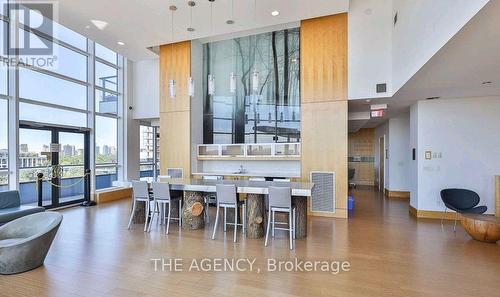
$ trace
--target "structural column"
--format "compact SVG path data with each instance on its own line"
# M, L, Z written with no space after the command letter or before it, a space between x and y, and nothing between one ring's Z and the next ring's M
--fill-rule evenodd
M348 186L347 173L348 143L348 102L348 89L347 76L348 57L347 48L348 38L347 13L334 15L301 21L301 59L301 136L302 142L301 173L303 181L310 182L310 171L324 171L335 172L335 213L317 212L309 212L313 215L347 218L347 190Z

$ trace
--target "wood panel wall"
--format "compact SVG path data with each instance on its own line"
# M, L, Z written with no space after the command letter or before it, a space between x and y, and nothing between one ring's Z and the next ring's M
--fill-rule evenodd
M318 215L347 218L347 198L348 184L347 175L348 137L347 126L348 120L347 87L347 13L301 21L301 134L302 142L301 175L303 181L310 181L310 171L332 171L336 173L336 210L334 215L311 212L311 215Z
M349 133L348 140L348 153L349 157L355 157L364 156L366 157L371 156L373 157L375 153L375 145L374 141L375 129L370 128L368 129L361 129L354 133ZM364 185L374 185L375 181L375 175L374 162L349 162L348 164L349 168L355 168L355 173L353 181L357 184Z
M190 97L188 93L188 79L191 74L191 41L186 41L173 44L164 45L160 46L160 167L161 174L165 174L167 168L183 168L185 177L190 177L191 171L191 124L190 120L191 106ZM176 97L170 99L169 82L173 78L176 82Z

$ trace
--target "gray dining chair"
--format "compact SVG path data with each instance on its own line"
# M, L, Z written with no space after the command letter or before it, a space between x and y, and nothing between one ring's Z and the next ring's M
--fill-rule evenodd
M284 186L288 185L285 183L289 183L292 181L288 178L273 178L273 182L275 182L283 186ZM272 233L272 237L276 236L275 235L275 230L274 226L277 225L288 225L288 222L284 221L278 221L274 219L273 220ZM265 197L265 208L267 212L269 209L269 199L267 194Z
M150 202L152 198L149 192L148 182L144 181L132 181L133 199L133 205L131 214L128 225L128 229L130 229L135 212L137 205L140 201L145 203L145 219L144 232L148 231L147 230L148 224L148 220L150 209Z
M237 240L237 227L242 225L242 230L244 235L246 232L246 202L239 201L236 190L236 186L231 184L216 184L217 202L217 208L216 217L213 230L212 239L215 239L215 236L218 224L219 218L220 208L224 208L224 232L228 231L227 230L227 225L234 225L234 242L238 241ZM235 209L234 223L228 223L226 217L227 219L227 209ZM238 206L242 206L242 210L243 215L242 220L242 224L238 224Z
M160 210L159 220L164 224L166 218L166 227L165 234L169 234L169 230L170 220L176 220L179 222L179 226L182 226L182 200L178 197L171 197L170 192L170 185L167 183L153 182L152 185L153 195L153 199L154 205L158 205ZM171 207L172 203L178 203L178 218L171 218ZM153 212L151 215L150 224L149 222L148 232L150 232L154 216L155 216L156 212ZM168 212L167 209L167 203L168 205ZM165 218L165 213L167 215Z
M167 170L166 175L173 179L178 178L183 178L183 168L167 168Z
M204 197L205 209L206 209L205 214L205 219L208 224L210 220L209 209L210 203L216 203L216 194L214 193L204 193ZM203 178L203 180L223 180L223 176L208 176L204 175Z
M295 206L291 202L291 187L276 187L272 186L268 188L269 200L269 204L268 219L265 242L265 246L268 246L268 241L270 228L272 228L273 234L275 229L278 230L284 230L289 232L290 244L290 249L293 249L293 241L295 238L296 215ZM289 218L288 223L288 228L279 228L275 227L275 213L277 212L287 213Z

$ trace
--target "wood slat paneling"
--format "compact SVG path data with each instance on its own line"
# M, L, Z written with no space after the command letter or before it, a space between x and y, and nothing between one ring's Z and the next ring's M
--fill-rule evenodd
M172 112L160 113L160 163L161 173L164 174L167 168L183 168L185 177L189 177L191 174L191 152L190 148L191 144L190 129L190 111L180 111L176 112Z
M311 171L334 171L336 174L336 206L337 210L347 208L347 187L348 183L347 178L347 110L348 106L347 101L333 101L310 104L305 104L301 106L302 142L302 147L301 172L303 180L309 181L309 175Z
M301 49L300 53L301 67L301 103L328 101L337 100L347 100L347 94L348 90L347 81L348 58L347 49L347 31L347 13L334 15L301 21Z
M348 121L347 86L347 13L301 21L301 140L302 144L301 173L303 181L309 181L311 171L332 171L336 173L336 207L335 214L328 214L316 212L311 212L312 215L347 218L347 195L348 187L347 174L348 138L347 125Z
M496 206L495 215L498 217L500 217L500 176L497 176L495 177L496 181Z
M191 74L191 41L186 41L173 44L165 45L160 46L160 169L163 175L167 168L183 168L185 177L189 177L191 172L191 137L190 110L191 106L190 102L191 98L188 94L188 79ZM170 99L169 82L172 78L176 80L176 97Z
M183 111L190 110L190 98L188 94L188 79L191 74L191 41L186 41L173 44L164 45L160 46L160 112L179 111ZM176 97L170 99L169 80L173 78L176 82Z

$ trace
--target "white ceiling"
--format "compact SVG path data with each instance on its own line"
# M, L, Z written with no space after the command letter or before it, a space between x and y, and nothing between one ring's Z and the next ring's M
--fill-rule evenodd
M387 119L402 112L408 111L410 105L417 101L431 97L441 97L437 100L464 97L471 97L494 96L500 95L500 17L500 1L491 1L475 16L441 49L391 98L373 99L370 103L387 103L389 108L384 119L374 119L365 122L363 126L367 128L376 127ZM369 111L369 104L363 100L354 100L349 102L349 112ZM353 127L358 127L359 123L352 122ZM491 84L483 85L483 83L490 80Z
M132 60L139 60L151 58L156 56L146 48L172 42L170 5L174 5L178 8L174 15L174 40L177 41L214 36L286 23L321 16L334 14L347 11L349 6L349 0L234 0L234 25L228 25L225 21L231 18L231 0L214 0L213 5L213 28L210 24L211 15L210 2L206 0L195 0L196 4L192 12L192 26L190 22L190 9L186 1L176 0L84 0L58 0L59 22L64 25L116 51ZM90 20L98 20L105 21L110 24L103 30L99 30L91 24ZM271 14L275 9L281 13L274 18ZM117 46L117 41L125 42L125 46ZM188 27L196 28L194 32L187 32ZM257 10L253 9L256 2Z

